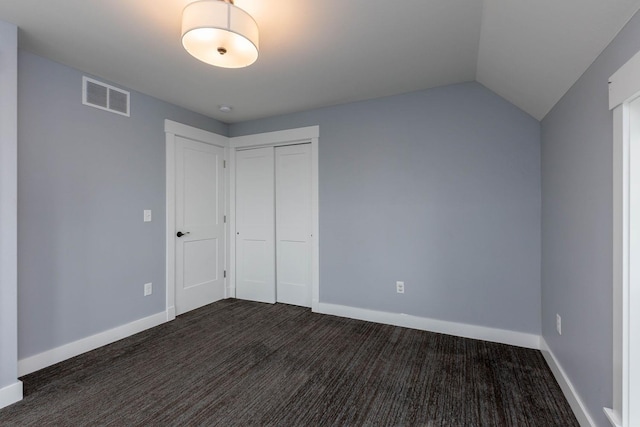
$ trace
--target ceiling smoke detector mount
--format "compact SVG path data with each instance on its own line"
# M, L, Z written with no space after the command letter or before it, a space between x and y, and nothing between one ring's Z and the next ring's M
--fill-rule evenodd
M233 0L199 0L187 5L183 11L182 20L182 45L194 57L208 64L225 68L240 68L248 66L255 62L258 58L259 40L259 32L255 20L246 12L233 4Z

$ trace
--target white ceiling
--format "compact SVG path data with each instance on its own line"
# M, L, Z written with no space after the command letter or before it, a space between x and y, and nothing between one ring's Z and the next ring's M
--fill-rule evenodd
M4 0L0 5L0 19L20 26L20 45L24 49L122 85L229 123L457 83L476 80L538 119L542 119L640 7L640 0L405 0L401 2L384 0L236 0L235 4L252 14L260 27L260 55L257 62L248 68L231 70L211 67L193 58L183 50L180 40L181 11L191 0L120 0L98 1L76 0ZM232 113L221 113L218 108L222 104L233 105Z

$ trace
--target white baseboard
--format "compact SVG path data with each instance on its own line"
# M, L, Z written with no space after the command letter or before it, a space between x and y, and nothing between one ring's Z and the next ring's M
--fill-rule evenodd
M541 344L541 351L546 361L555 377L572 409L579 423L583 427L596 427L596 425L579 395L560 364L544 339L541 337L540 346Z
M64 345L18 361L18 370L19 376L25 375L95 349L167 322L168 316L168 312L164 311L126 324Z
M174 320L176 317L176 311L175 306L170 306L172 307L168 307L166 313L166 322Z
M622 427L622 422L616 411L610 408L603 408L606 416L612 425L614 427Z
M227 289L226 298L236 298L236 287L234 286L228 286Z
M23 399L23 385L21 381L17 381L10 385L4 387L0 389L0 408L6 407Z
M507 330L427 318L404 314L384 312L320 302L314 312L385 324L445 334L506 344L533 349L540 349L540 335L526 333Z

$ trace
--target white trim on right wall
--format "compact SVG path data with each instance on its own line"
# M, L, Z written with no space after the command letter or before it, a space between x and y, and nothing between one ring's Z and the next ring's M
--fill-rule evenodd
M609 105L613 112L613 267L613 368L613 394L612 398L613 408L603 408L613 427L630 427L640 425L640 371L638 367L640 363L640 51L609 78Z
M17 379L18 335L18 320L17 235L18 163L17 159L18 145L18 83L18 28L14 25L0 21L0 190L0 357L0 408L16 401L22 399L22 385Z

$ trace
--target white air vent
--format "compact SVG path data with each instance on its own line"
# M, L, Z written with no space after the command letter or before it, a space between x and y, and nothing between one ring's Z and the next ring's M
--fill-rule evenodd
M83 76L83 104L129 117L130 115L130 93L102 82Z

